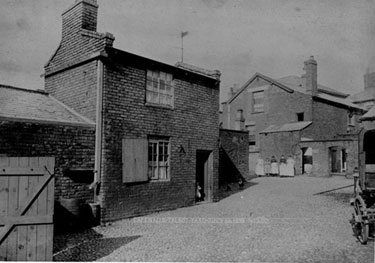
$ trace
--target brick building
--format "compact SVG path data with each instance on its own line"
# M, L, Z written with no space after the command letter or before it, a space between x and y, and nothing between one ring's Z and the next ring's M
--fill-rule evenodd
M348 95L321 85L317 81L317 64L313 57L304 63L305 74L301 77L289 76L276 80L264 75L257 73L250 79L223 104L222 126L227 129L247 130L249 134L249 160L250 170L254 172L256 160L260 157L269 158L274 155L278 160L282 155L286 156L293 155L296 161L296 170L297 174L305 173L305 164L312 163L312 173L316 175L343 174L350 172L357 164L358 142L358 117L366 111L364 109L348 100Z
M75 198L88 202L93 201L93 191L88 188L93 179L94 156L95 124L75 111L62 104L54 98L43 91L28 90L9 86L0 85L0 155L5 156L33 157L40 156L51 156L55 157L55 195L57 200Z
M95 123L95 152L94 171L95 201L100 204L102 222L110 221L194 204L196 182L200 183L206 193L206 201L215 200L218 188L219 132L219 72L205 70L180 63L176 67L113 48L114 38L112 34L96 32L98 8L96 0L79 0L62 14L62 38L59 46L45 66L45 88L48 93Z

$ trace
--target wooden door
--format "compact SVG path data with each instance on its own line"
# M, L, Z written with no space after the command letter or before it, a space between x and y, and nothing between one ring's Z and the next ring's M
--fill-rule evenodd
M0 157L0 261L52 261L53 241L53 222L54 200L54 157Z

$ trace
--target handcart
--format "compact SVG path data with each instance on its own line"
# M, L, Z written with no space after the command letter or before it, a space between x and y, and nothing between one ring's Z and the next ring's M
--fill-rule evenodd
M359 135L359 172L358 177L354 177L354 192L355 196L351 201L351 203L354 207L354 212L350 221L354 232L360 243L367 244L369 235L374 233L375 217L375 130L367 130L363 129Z

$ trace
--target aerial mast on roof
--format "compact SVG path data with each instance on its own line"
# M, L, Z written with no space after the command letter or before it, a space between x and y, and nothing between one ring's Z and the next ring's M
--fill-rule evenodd
M183 62L183 39L187 34L188 36L188 31L182 31L181 34L181 62Z

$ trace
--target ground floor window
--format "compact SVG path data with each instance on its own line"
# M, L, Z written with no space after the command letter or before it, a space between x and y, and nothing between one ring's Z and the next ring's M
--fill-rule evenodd
M168 180L170 177L170 173L169 171L170 167L169 162L170 164L170 146L169 139L163 138L150 138L148 144L148 175L151 180Z

